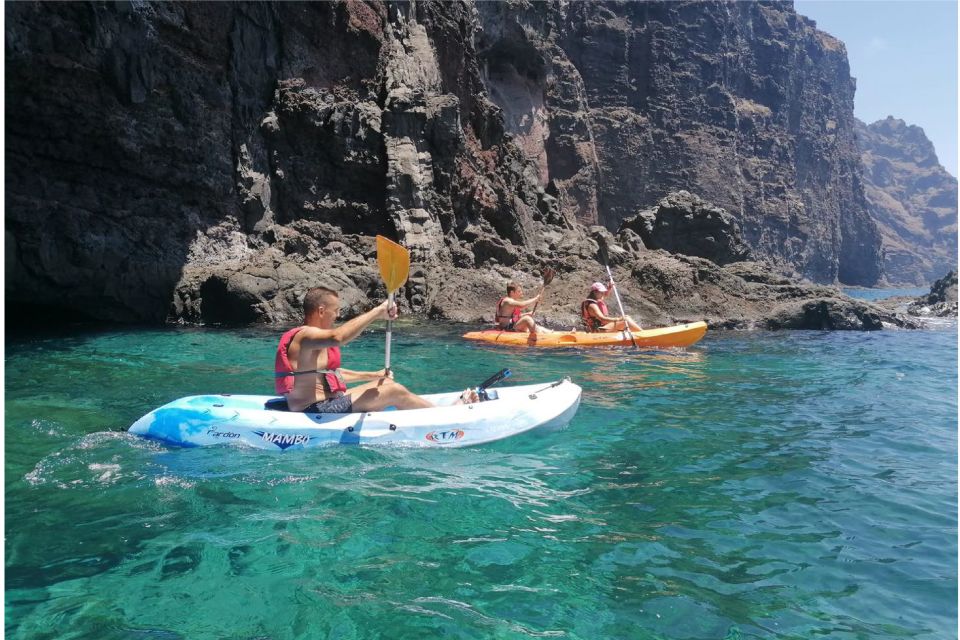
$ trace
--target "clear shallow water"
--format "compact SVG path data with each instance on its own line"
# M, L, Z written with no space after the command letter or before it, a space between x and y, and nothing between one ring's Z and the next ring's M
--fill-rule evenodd
M461 328L402 324L395 334L394 363L398 377L416 391L463 388L508 365L517 384L570 376L585 388L580 412L566 429L522 436L479 448L422 451L342 447L319 451L276 453L227 448L171 450L123 433L138 416L175 397L202 392L268 393L276 332L185 329L117 331L68 336L7 339L5 364L6 628L8 638L527 638L956 638L957 596L957 329L863 333L713 333L686 353L512 350L461 343ZM346 350L348 368L381 368L383 332L369 332Z
M860 288L841 288L842 292L849 296L870 301L874 301L891 297L900 297L907 296L915 298L930 293L930 287L911 287L909 288L888 288L880 289L870 288L866 289Z

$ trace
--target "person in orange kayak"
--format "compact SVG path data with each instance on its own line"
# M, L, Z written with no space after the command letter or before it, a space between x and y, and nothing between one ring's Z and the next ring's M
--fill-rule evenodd
M588 332L608 332L623 331L627 329L631 331L640 331L641 327L629 316L610 316L604 299L610 291L610 287L600 282L594 282L591 286L591 290L586 300L581 303L581 316Z
M507 286L507 295L500 298L496 305L495 316L495 322L498 328L505 331L535 333L552 333L552 330L537 325L530 313L523 313L526 307L542 299L543 290L537 295L528 299L522 299L523 291L521 285L511 281Z
M397 317L397 306L386 302L336 327L334 323L339 313L339 297L336 291L323 287L316 287L307 291L303 301L304 324L288 331L280 338L275 360L276 392L286 397L289 411L316 413L342 413L376 411L392 406L401 409L427 408L434 405L393 380L392 374L385 371L353 371L341 368L341 347L359 336L362 331L375 320ZM461 403L477 402L476 391L466 390L460 399ZM352 389L347 388L347 382L366 382Z

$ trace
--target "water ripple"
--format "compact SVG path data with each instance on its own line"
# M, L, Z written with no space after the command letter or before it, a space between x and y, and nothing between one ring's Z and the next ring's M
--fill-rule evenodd
M267 392L274 333L184 330L115 332L9 346L7 367L31 372L8 380L5 433L7 483L6 600L9 637L186 638L426 637L715 638L938 638L955 636L957 589L957 393L955 332L710 334L699 346L682 352L496 350L461 345L449 327L405 325L395 333L398 377L424 392L439 379L464 387L509 363L517 384L569 375L585 388L580 412L566 430L526 435L475 449L427 451L349 447L285 454L233 448L169 449L121 432L135 417L173 397L199 391ZM350 344L356 368L382 366L382 331Z

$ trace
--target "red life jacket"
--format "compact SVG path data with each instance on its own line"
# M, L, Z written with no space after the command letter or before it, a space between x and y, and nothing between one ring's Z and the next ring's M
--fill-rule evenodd
M522 311L520 307L515 307L511 315L502 315L501 312L502 303L508 297L501 297L496 305L495 318L495 323L502 327L506 327L511 321L514 325L519 320L522 314Z
M604 323L599 319L593 316L588 311L589 304L596 304L602 314L606 316L609 312L606 304L603 300L586 299L581 305L581 315L588 332L598 332Z
M291 392L294 387L294 369L289 359L288 348L295 335L305 327L297 327L286 332L282 335L278 347L275 360L275 389L278 394L285 395ZM339 372L341 361L340 348L330 346L327 350L327 369L316 371L323 374L324 384L329 394L346 391L347 387Z

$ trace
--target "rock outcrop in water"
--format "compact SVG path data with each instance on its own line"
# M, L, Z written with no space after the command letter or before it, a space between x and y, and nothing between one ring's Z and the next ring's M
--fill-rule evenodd
M920 127L907 125L904 121L889 117L869 125L857 121L857 135L862 154L866 193L872 216L877 222L883 239L884 270L889 281L924 285L957 265L958 182L940 164L933 146Z
M434 317L473 321L486 312L508 279L529 277L550 262L563 272L549 310L557 323L570 323L586 285L604 274L597 257L609 255L629 306L647 325L704 317L720 325L873 328L904 320L826 288L799 284L775 274L794 269L816 280L868 284L879 279L879 238L865 211L853 139L851 81L842 45L785 6L777 3L391 3L348 1L332 3L171 3L93 4L15 3L6 5L6 291L8 312L21 317L31 307L121 321L276 322L293 320L304 289L321 282L339 288L348 314L382 295L372 237L379 232L404 242L414 258L404 304ZM774 266L739 262L721 267L705 259L647 249L639 235L626 228L613 237L608 229L683 187L733 214L753 255Z
M908 313L919 316L954 317L958 316L958 280L957 271L951 271L950 273L938 280L932 285L930 293L917 299L907 307Z

